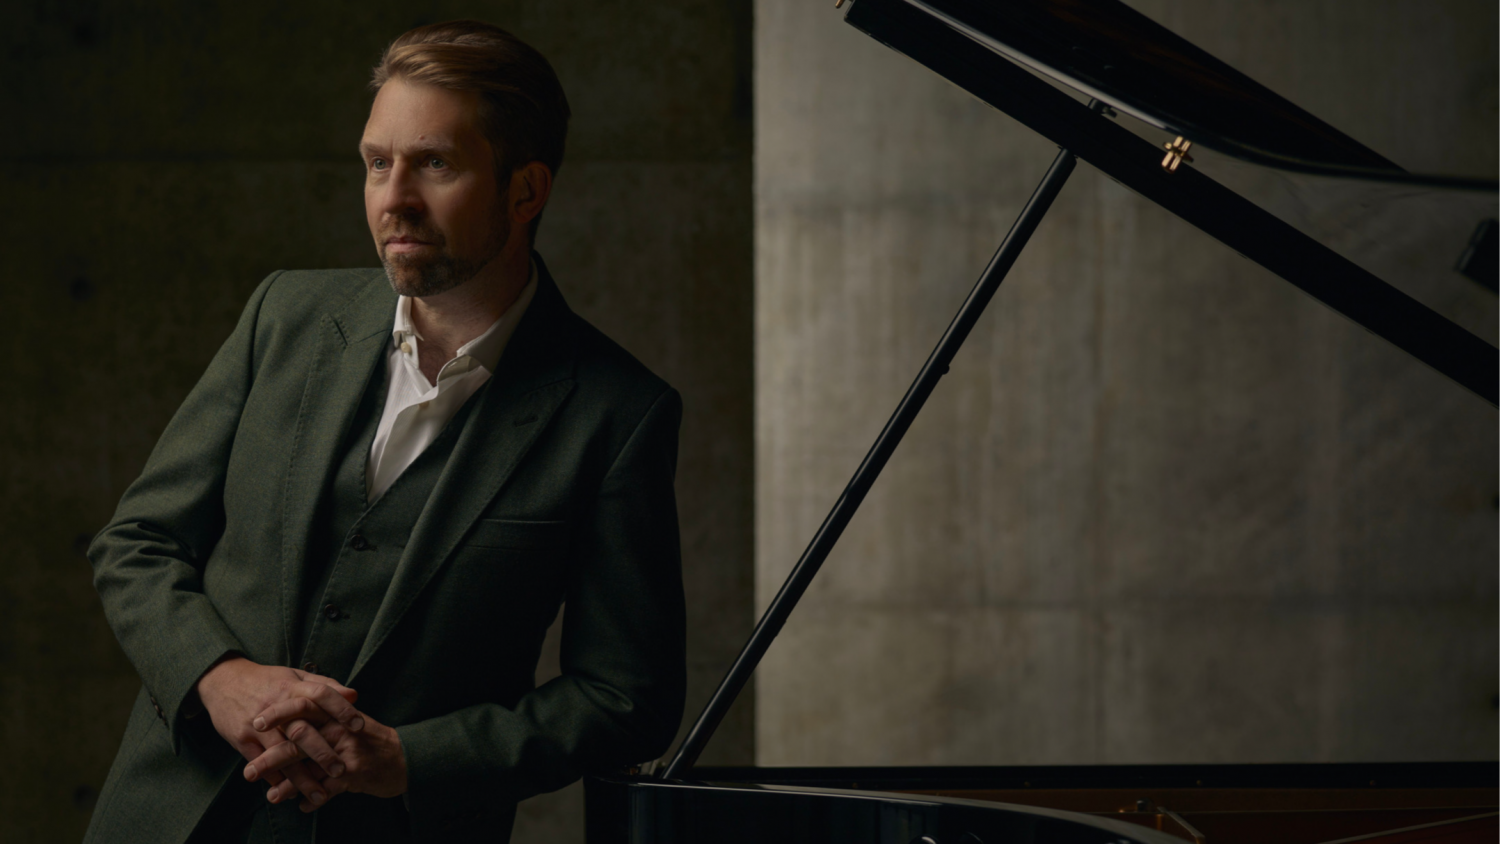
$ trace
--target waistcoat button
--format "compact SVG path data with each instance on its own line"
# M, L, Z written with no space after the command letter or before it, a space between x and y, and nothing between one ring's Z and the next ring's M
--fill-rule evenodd
M309 661L302 664L302 670L306 672L315 674L318 673L318 667L316 663Z
M366 550L369 546L367 539L359 534L355 534L350 541L350 545L354 550L359 551Z
M336 621L341 617L341 613L337 607L334 604L330 603L324 606L323 611L325 617L332 621Z

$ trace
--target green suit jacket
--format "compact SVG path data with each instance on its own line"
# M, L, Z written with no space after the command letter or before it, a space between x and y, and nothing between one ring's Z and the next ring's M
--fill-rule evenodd
M398 730L408 762L410 827L416 840L505 840L519 799L562 786L586 772L652 759L664 751L679 725L684 693L684 612L673 480L681 406L676 392L568 308L538 256L538 290L461 434L410 536L346 684L360 691L359 707ZM289 665L301 651L291 632L301 617L311 522L371 372L385 362L396 300L381 270L277 272L257 288L234 331L167 427L144 469L88 552L106 617L144 683L91 823L88 841L182 842L242 761L204 717L186 719L181 710L199 676L224 654L235 650L262 664ZM540 644L561 600L566 600L560 676L536 689L533 678Z

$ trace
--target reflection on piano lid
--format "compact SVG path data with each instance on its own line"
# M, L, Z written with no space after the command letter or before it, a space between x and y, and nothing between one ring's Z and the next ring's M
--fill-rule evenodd
M906 4L993 51L1147 123L1191 141L1258 164L1305 172L1493 191L1498 187L1494 179L1412 174L1138 12L1114 0L903 0Z
M789 616L1080 159L1168 210L1495 405L1500 391L1500 357L1495 347L1328 246L1358 251L1364 244L1338 227L1375 207L1401 207L1442 225L1424 192L1457 194L1455 260L1478 220L1494 218L1494 180L1413 175L1115 0L840 0L847 22L1058 144L1061 150L913 383L662 774L591 778L586 782L588 839L593 844L734 844L739 842L929 844L1163 844L1171 841L1304 844L1492 843L1497 837L1497 763L1460 763L840 769L695 769L698 756ZM1456 269L1479 280L1495 271L1475 250L1494 249L1494 226L1476 233ZM1116 110L1179 136L1163 150L1116 120ZM1033 70L1089 95L1087 106L1033 74ZM1245 162L1277 168L1273 180L1243 172ZM1192 143L1220 153L1193 165ZM1318 192L1307 180L1338 181L1339 187ZM1492 302L1483 317L1493 331Z

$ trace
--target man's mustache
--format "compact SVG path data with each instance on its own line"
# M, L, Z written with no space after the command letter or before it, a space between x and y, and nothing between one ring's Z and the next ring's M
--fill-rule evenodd
M383 245L395 239L403 239L417 241L438 246L444 245L445 239L440 232L423 228L397 224L381 230L380 235L380 240Z

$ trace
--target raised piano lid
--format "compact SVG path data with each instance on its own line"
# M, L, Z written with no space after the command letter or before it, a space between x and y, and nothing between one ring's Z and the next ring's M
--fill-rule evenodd
M1253 161L1259 170L1389 190L1397 187L1469 195L1493 209L1495 180L1412 175L1116 0L854 0L845 3L845 22L921 64L1052 141L1121 184L1166 209L1493 404L1500 404L1500 359L1495 346L1271 212L1241 185L1223 183L1194 165L1166 169L1161 146L1037 76L1043 75L1144 121L1152 133L1165 129L1233 161ZM1458 238L1466 238L1489 212L1458 227Z
M1494 191L1495 179L1412 174L1118 0L902 0L1000 54L1151 125L1194 142L1250 162L1293 171Z

